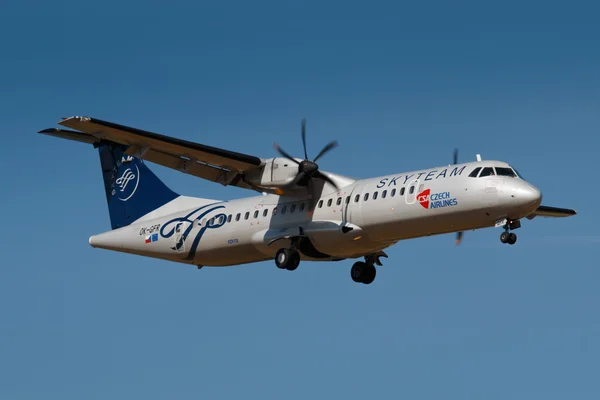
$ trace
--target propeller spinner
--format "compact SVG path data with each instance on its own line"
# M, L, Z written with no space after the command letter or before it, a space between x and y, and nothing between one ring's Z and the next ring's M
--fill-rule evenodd
M298 186L306 186L310 203L309 209L312 210L314 205L314 187L313 178L321 179L329 183L337 189L339 189L336 183L327 176L319 171L319 168L317 162L320 158L333 149L338 146L337 141L332 141L325 146L312 161L308 158L306 142L306 120L303 118L301 125L301 132L304 154L304 160L298 161L286 152L276 143L274 145L275 148L281 155L295 163L298 164L298 173L290 183L283 187L282 187L280 192L283 193L288 189Z

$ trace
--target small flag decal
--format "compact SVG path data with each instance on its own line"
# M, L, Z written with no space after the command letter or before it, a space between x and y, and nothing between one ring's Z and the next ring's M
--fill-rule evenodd
M149 235L145 237L145 243L149 243L158 241L158 235L156 232L155 234Z

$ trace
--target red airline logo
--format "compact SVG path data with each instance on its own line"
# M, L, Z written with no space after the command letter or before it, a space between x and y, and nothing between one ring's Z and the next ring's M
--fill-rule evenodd
M430 201L429 202L430 196L430 189L426 189L417 195L417 200L425 209L429 209Z

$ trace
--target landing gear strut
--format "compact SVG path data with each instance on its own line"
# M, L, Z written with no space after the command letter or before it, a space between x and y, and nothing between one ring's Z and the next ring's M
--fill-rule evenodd
M297 250L293 249L282 248L277 251L275 259L275 262L278 268L282 269L286 269L292 271L296 269L299 265L300 261L300 255Z
M511 230L517 229L521 226L520 221L516 220L518 221L507 221L507 222L504 226L504 231L500 236L500 241L505 244L507 243L511 245L515 244L517 240L517 235L514 233L508 231Z

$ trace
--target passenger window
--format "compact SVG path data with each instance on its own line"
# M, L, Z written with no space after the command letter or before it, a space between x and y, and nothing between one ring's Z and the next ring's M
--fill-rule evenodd
M277 207L274 207L273 210L273 215L276 215L277 213Z
M338 205L341 205L342 199L341 197L338 197L336 204L336 205L340 206Z
M358 193L355 197L355 202L358 202L360 200L360 196Z
M400 196L403 196L405 193L405 189L403 186L400 191Z
M268 214L268 209L265 209L263 213L263 217L266 217Z
M409 194L413 194L414 192L414 188L416 187L412 186L411 186L409 190Z
M396 189L393 189L390 194L390 197L394 197L396 193Z
M254 217L255 219L258 218L259 212L257 209L254 213Z
M232 219L232 215L230 215L232 214L228 215L227 222L230 223Z
M327 205L329 208L332 204L332 199L329 199Z
M290 208L290 213L293 213L295 211L296 205L297 204L292 204Z
M302 212L304 209L305 208L305 204L303 203L301 203L299 207L299 211Z
M486 167L485 169L484 167L479 177L483 177L488 176L495 175L492 167Z
M215 218L214 217L209 220L209 225L212 226L213 226L215 222Z
M478 174L482 167L478 167L474 169L469 175L469 177L477 177Z
M245 215L244 219L247 220L249 217L249 212L246 212Z
M364 201L367 201L369 197L369 193L365 193L364 197Z
M373 200L376 200L378 196L378 192L376 190L373 195Z
M241 215L239 212L236 216L235 220L238 221L240 220Z
M497 167L495 168L497 176L503 176L516 177L516 175L512 169L511 168L501 167Z
M321 208L322 208L323 204L323 200L320 200L318 204L318 207Z
M387 194L387 190L384 190L382 193L382 198L386 198Z
M286 213L287 209L287 205L284 205L282 208L281 213L282 215Z

